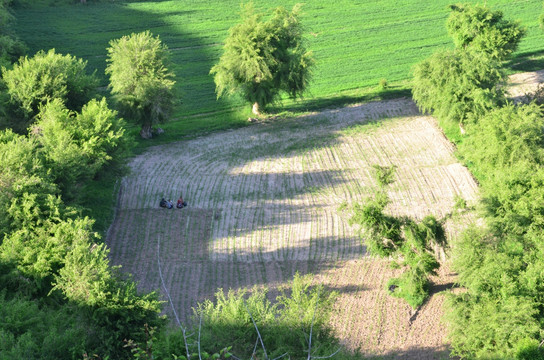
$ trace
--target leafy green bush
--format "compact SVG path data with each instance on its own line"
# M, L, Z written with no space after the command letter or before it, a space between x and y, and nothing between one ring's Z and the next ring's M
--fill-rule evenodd
M515 22L504 19L502 11L494 11L485 6L469 4L464 4L450 5L451 12L447 20L446 25L449 35L452 37L457 48L471 51L484 52L488 54L493 58L499 60L504 60L516 50L521 39L525 34L525 30L520 26L519 22Z
M353 205L353 214L349 221L349 225L357 224L361 225L361 235L365 240L365 244L370 253L376 255L384 257L392 255L402 244L403 240L401 231L402 221L395 217L385 214L384 210L388 202L388 198L377 198L379 199L369 200L363 205L357 203Z
M68 306L45 305L35 300L24 297L19 294L12 297L3 290L0 294L0 358L7 360L32 359L73 359L80 358L84 351L87 339L85 327L81 317Z
M69 55L56 54L54 48L46 52L40 51L31 58L27 57L22 58L9 70L3 67L2 76L11 102L15 107L16 115L20 119L18 123L12 124L16 129L22 131L32 122L34 117L39 113L41 106L54 99L61 99L68 109L77 111L94 96L96 92L97 80L95 76L86 74L86 62Z
M328 321L336 294L326 292L322 285L312 286L312 279L311 275L303 276L296 274L289 288L284 289L273 305L267 298L267 289L255 288L249 293L245 290L235 292L231 290L226 294L221 290L216 293L215 304L208 300L201 304L196 311L196 323L202 315L201 348L209 352L219 352L227 345L232 346L231 352L240 358L264 357L264 349L257 340L256 324L269 357L274 358L288 352L290 359L304 359L308 358L309 337L312 333L312 355L316 356L332 354L336 349L337 341L330 333Z
M59 98L54 100L43 106L37 121L31 128L31 136L35 137L41 146L40 150L56 182L67 197L72 199L76 194L73 188L79 183L90 180L107 165L118 164L128 152L128 142L124 135L124 121L118 118L116 112L109 109L105 99L100 101L92 100L82 108L81 113L75 113L67 109Z
M14 22L14 18L10 11L11 1L4 0L0 2L0 66L8 66L15 61L27 51L26 47L18 38L12 28Z
M413 70L414 74L412 92L414 101L422 111L432 112L439 120L454 123L471 123L494 107L503 103L505 99L502 88L497 85L504 82L505 76L500 68L500 64L489 56L483 53L447 50L434 53L431 57L416 65Z
M445 238L442 226L433 216L426 216L420 223L406 217L399 218L385 214L385 209L389 201L386 192L385 186L391 183L395 167L383 167L375 165L375 175L379 188L374 199L368 199L363 205L357 203L352 206L353 213L349 221L350 225L356 224L360 225L360 234L370 254L382 257L394 256L398 259L397 268L405 267L405 272L398 278L391 279L387 285L393 296L403 298L414 308L422 305L428 296L428 276L435 273L440 265L433 252L432 245L445 245Z
M390 184L394 181L395 169L396 171L396 166L387 166L373 165L374 172L372 174L375 179L380 187L384 187Z
M410 268L397 278L393 278L388 281L387 286L391 291L392 296L404 299L409 305L415 308L423 304L428 297L428 284L429 282L427 274L418 268Z

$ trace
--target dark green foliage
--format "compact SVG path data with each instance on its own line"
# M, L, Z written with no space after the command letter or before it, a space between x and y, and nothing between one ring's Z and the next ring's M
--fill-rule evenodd
M64 203L69 190L87 182L107 165L117 164L126 152L123 123L104 101L91 100L78 114L68 110L61 99L56 98L43 105L38 120L28 135L18 135L9 130L0 132L0 286L7 292L0 294L0 316L4 309L15 312L4 322L0 320L0 359L79 359L85 351L114 359L124 359L130 357L130 350L123 347L125 338L140 342L145 339L144 324L161 327L163 322L158 315L161 306L155 294L138 294L134 282L123 278L109 264L105 245L96 243L98 236L92 229L93 220L79 216L79 210Z
M124 36L119 39L110 41L108 51L106 74L110 76L110 87L112 92L119 104L124 116L142 126L141 136L145 138L151 138L151 126L167 120L173 109L174 103L174 95L172 90L175 83L174 74L166 68L169 63L169 52L166 45L161 42L158 36L154 38L150 31L137 34L133 33L129 36Z
M85 350L85 327L82 319L71 307L49 306L28 298L20 296L9 296L6 291L1 291L0 296L0 358L6 360L35 359L79 359Z
M292 98L300 97L310 82L311 76L311 68L314 63L312 53L306 50L303 38L303 30L299 19L300 5L295 5L290 13L282 7L276 8L269 20L263 20L263 15L255 12L251 3L243 7L241 23L231 28L224 47L224 52L219 61L210 71L214 76L218 97L226 94L241 93L246 100L257 105L253 112L258 113L260 107L264 107L277 99L282 90Z
M431 112L441 120L454 123L474 122L477 118L495 106L504 102L504 96L503 91L498 85L504 82L505 77L497 61L483 53L456 51L441 51L435 53L429 58L418 64L414 68L414 77L412 91L414 99L421 110Z
M6 0L2 0L0 3L0 66L8 66L15 61L27 51L26 47L18 38L12 28L14 24L14 18L10 11L10 1Z
M435 256L432 247L434 245L444 245L445 236L441 224L432 216L426 216L420 223L405 217L399 218L385 214L385 209L389 201L385 186L391 183L395 167L384 167L376 165L374 176L377 180L380 188L376 195L376 198L367 200L364 205L356 203L353 207L353 214L349 221L350 225L357 224L361 227L361 235L370 254L382 257L394 256L398 259L397 268L404 267L406 271L398 278L391 279L388 283L388 287L393 296L403 298L414 308L422 305L428 296L428 276L435 273L440 265Z
M95 76L86 74L86 62L69 55L56 54L54 48L47 52L39 51L33 58L25 57L20 59L11 70L3 68L2 73L3 79L12 104L15 108L14 116L19 118L18 123L13 124L19 130L24 130L34 119L39 112L41 106L54 99L60 99L68 109L77 111L95 95L97 83Z
M544 360L544 348L541 347L536 339L525 339L518 342L516 346L515 359L524 360Z
M452 37L457 48L466 50L486 53L496 60L504 60L516 50L521 38L525 35L525 31L518 22L514 22L504 19L502 11L493 11L485 6L466 4L459 4L455 5L450 5L451 12L446 23L449 35Z
M423 304L429 295L428 292L428 274L423 271L419 268L409 268L399 277L390 279L387 284L387 287L391 289L393 286L392 296L404 299L408 304L414 308L416 308Z

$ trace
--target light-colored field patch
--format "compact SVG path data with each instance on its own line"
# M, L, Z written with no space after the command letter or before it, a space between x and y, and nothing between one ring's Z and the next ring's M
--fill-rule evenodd
M159 288L157 258L161 259L162 269L177 312L187 321L196 302L212 297L217 288L235 288L267 285L275 293L276 286L290 281L295 272L318 274L318 280L341 292L334 328L345 343L366 353L380 354L414 347L444 350L443 330L439 322L441 301L433 298L419 312L416 320L407 305L388 296L384 285L392 273L385 263L365 256L365 250L356 232L338 210L339 205L364 201L377 185L372 177L372 164L397 166L396 179L389 192L392 202L388 209L391 213L419 218L429 214L442 218L450 212L457 194L470 202L476 199L477 186L468 171L456 162L451 144L445 139L432 118L420 115L411 100L399 99L386 102L370 103L293 119L278 121L153 148L131 161L132 174L123 179L119 201L119 210L108 241L113 264L122 264L146 290ZM181 192L189 204L189 208L168 210L157 208L161 197L176 199Z
M540 84L544 82L544 69L539 71L520 73L509 76L508 87L508 96L516 100L521 99L527 94L534 93L537 89Z

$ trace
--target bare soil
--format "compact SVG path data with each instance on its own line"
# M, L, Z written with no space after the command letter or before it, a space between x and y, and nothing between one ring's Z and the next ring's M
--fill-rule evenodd
M349 226L345 214L337 209L342 205L365 201L377 186L372 177L372 165L397 166L396 179L389 192L392 201L388 209L389 213L420 218L431 213L439 218L449 218L457 195L471 203L477 201L477 185L468 170L455 160L453 147L442 134L432 117L421 115L410 99L399 99L370 103L316 113L297 118L257 124L243 129L219 133L191 140L155 147L130 161L131 174L122 180L117 213L107 239L112 263L132 274L142 290L157 290L164 294L159 275L159 263L175 309L183 321L190 321L193 307L199 302L212 298L217 289L267 286L274 297L278 286L289 282L296 272L317 274L315 280L340 293L335 309L333 328L347 348L360 351L365 355L387 355L409 359L439 359L448 351L441 317L445 290L451 287L455 278L445 264L433 281L432 297L417 312L399 299L388 296L385 283L400 270L390 269L389 262L367 256L356 228ZM514 97L532 87L523 84L542 80L543 74L539 73L512 76ZM177 199L181 192L190 205L183 209L161 209L158 205L161 197ZM459 225L450 219L446 223L450 239L458 232ZM165 304L165 312L172 316L172 308Z

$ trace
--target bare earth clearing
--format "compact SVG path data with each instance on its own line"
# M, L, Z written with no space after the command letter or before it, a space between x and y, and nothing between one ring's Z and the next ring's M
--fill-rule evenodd
M433 118L419 114L413 102L406 98L392 101L369 103L288 120L281 120L153 148L131 161L132 174L122 180L116 217L107 240L113 262L132 274L144 290L162 289L158 265L160 259L163 276L177 312L183 321L188 321L197 302L212 297L217 288L225 289L267 285L275 297L277 287L290 281L296 272L317 274L315 280L340 293L333 326L347 348L360 350L365 355L387 355L418 359L440 358L447 349L444 328L440 321L444 296L440 293L453 283L454 277L445 266L433 281L432 298L416 312L401 300L390 297L385 288L386 281L401 270L391 270L389 262L368 257L355 229L349 226L345 215L338 211L339 205L365 201L376 185L371 175L373 164L397 166L396 179L389 191L392 202L388 210L392 213L421 218L429 213L441 218L450 214L456 194L471 202L477 198L477 186L467 169L455 161L452 146L437 127ZM181 192L189 203L188 208L168 210L157 207L161 197L176 199ZM455 224L448 221L448 235L455 236ZM172 309L166 304L165 309L172 316Z

